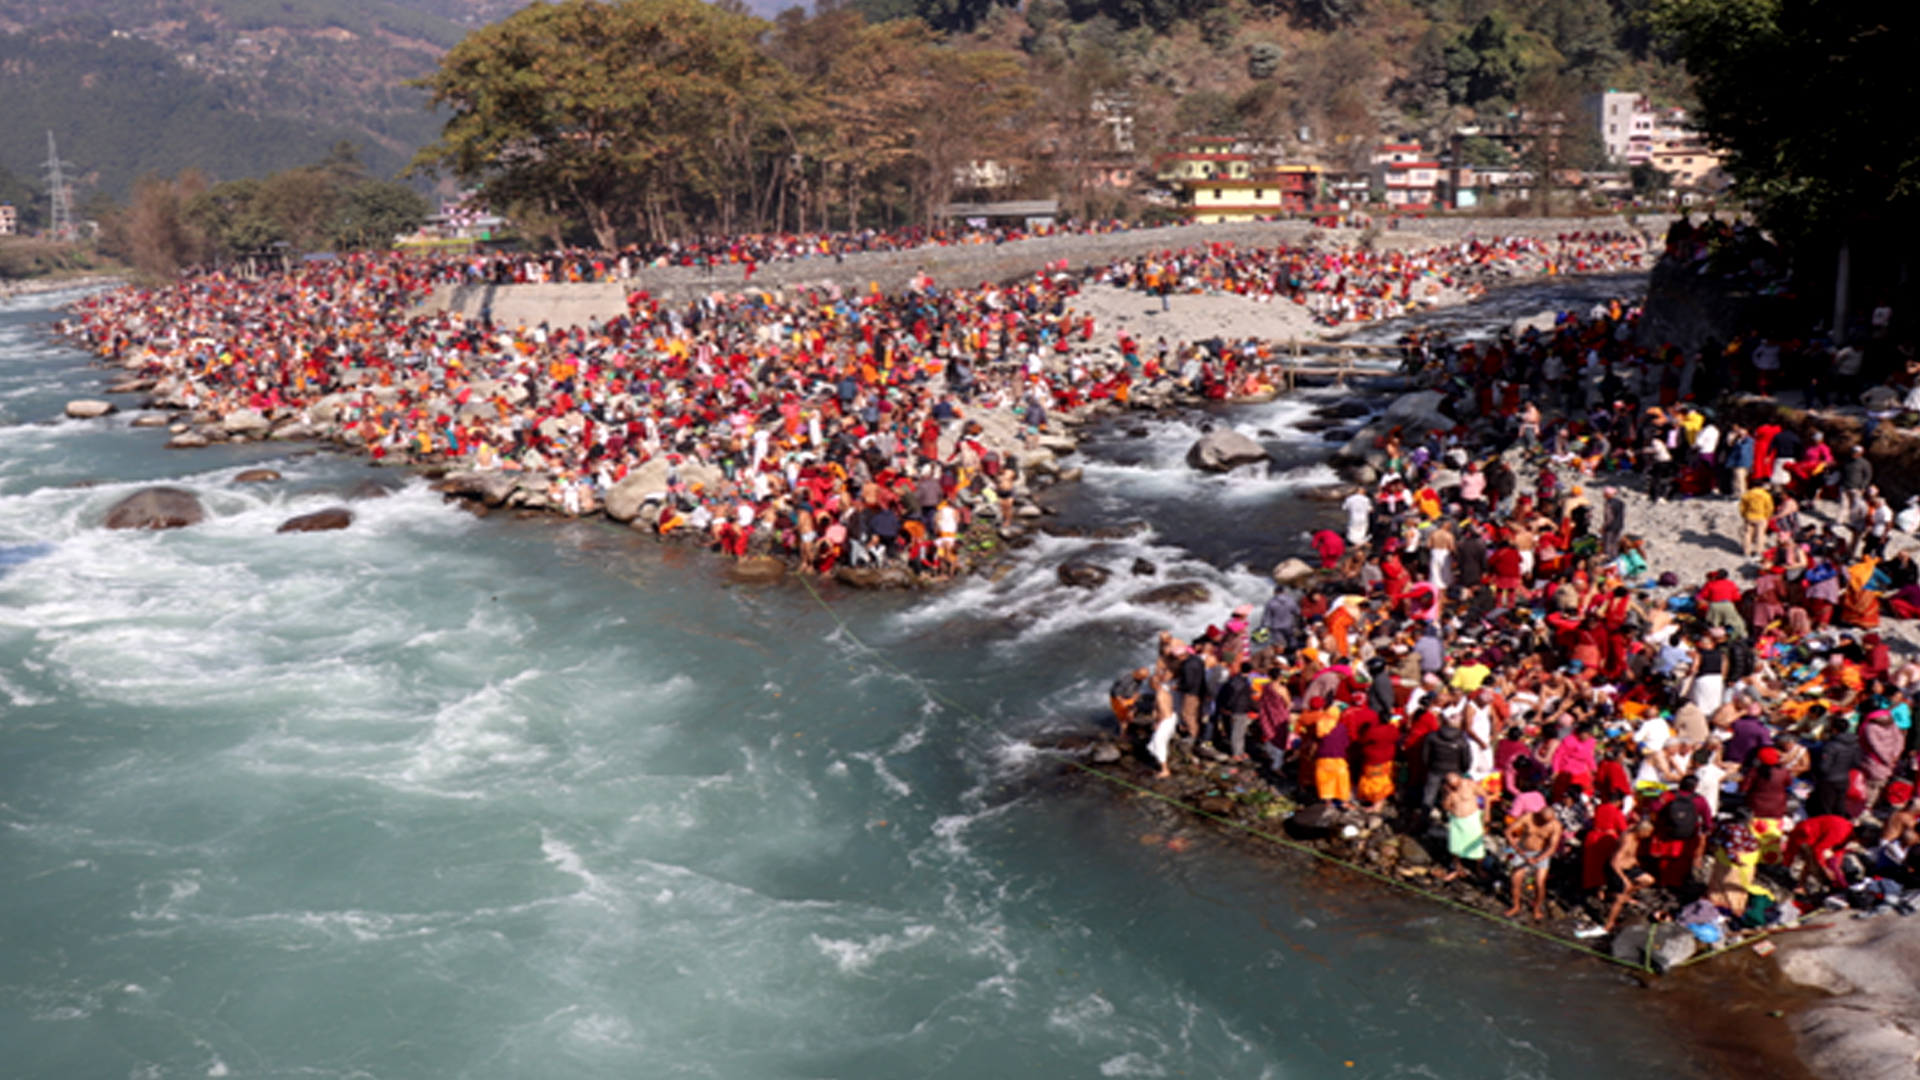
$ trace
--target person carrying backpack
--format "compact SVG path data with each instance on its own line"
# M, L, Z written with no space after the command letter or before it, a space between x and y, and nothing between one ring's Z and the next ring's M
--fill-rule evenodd
M1678 788L1655 803L1651 816L1656 828L1647 852L1656 867L1656 878L1659 885L1670 888L1683 886L1689 881L1704 846L1703 841L1712 820L1712 813L1705 799L1698 794L1699 778L1690 774L1680 780Z

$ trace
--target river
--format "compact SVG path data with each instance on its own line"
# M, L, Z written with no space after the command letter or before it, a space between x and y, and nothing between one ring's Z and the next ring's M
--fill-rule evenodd
M1216 599L1189 622L1266 595L1257 572L1312 510L1286 492L1323 475L1304 448L1292 472L1191 484L1176 462L1190 419L1100 439L1078 499L1087 520L1162 519L1163 531L1118 541L1043 539L1002 577L924 596L727 585L719 561L604 524L472 517L405 475L338 454L267 443L175 453L123 413L101 421L56 420L66 399L96 393L103 373L42 335L50 299L0 308L0 1036L6 1077L588 1078L1275 1077L1592 1078L1711 1075L1649 993L1619 973L1516 934L1290 860L1255 858L1113 794L1065 786L1028 740L1090 728L1110 680L1166 616L1133 604L1125 571L1101 590L1070 593L1052 582L1051 566L1074 553L1208 583ZM155 480L195 490L212 511L205 525L166 533L106 532L97 523L109 504ZM1299 400L1216 416L1303 448ZM285 517L347 500L358 517L344 533L276 534ZM277 485L235 485L235 472L261 464L285 474Z

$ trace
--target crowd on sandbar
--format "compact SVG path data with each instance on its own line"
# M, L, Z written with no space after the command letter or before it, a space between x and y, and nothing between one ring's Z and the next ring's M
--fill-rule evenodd
M1308 536L1317 566L1282 564L1272 599L1184 639L1163 631L1151 661L1116 680L1109 695L1118 724L1164 781L1192 763L1212 788L1249 776L1320 821L1372 819L1430 853L1432 882L1472 881L1509 916L1551 921L1559 932L1591 938L1617 932L1632 909L1687 929L1704 948L1789 923L1819 905L1908 914L1920 899L1920 809L1915 799L1920 673L1912 638L1887 621L1920 618L1920 564L1898 538L1920 528L1920 504L1892 513L1861 445L1835 451L1812 425L1718 421L1711 405L1758 386L1752 353L1773 344L1752 338L1692 355L1632 344L1637 309L1618 303L1562 319L1557 330L1458 346L1436 338L1408 338L1409 362L1444 391L1426 420L1378 431L1369 457L1377 479L1345 497L1345 525ZM1892 336L1869 339L1869 371L1895 392L1920 385L1920 368ZM1801 388L1831 369L1812 361L1784 373ZM1717 557L1688 558L1679 536Z

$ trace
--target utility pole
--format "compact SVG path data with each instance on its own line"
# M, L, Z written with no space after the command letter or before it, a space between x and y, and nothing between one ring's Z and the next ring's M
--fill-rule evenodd
M75 237L75 226L72 215L71 193L65 179L64 171L65 165L59 158L53 134L50 130L48 134L49 157L44 167L50 202L50 233L56 241L71 242Z

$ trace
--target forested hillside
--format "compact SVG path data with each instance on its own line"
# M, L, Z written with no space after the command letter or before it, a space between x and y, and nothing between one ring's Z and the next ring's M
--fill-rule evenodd
M197 166L217 178L249 176L316 159L341 138L362 144L369 164L379 172L395 170L437 130L420 94L402 84L431 71L438 57L470 28L510 12L517 4L492 0L185 0L0 0L0 100L7 102L7 123L0 126L0 166L20 175L37 177L51 129L80 180L76 195L123 197L138 174Z

